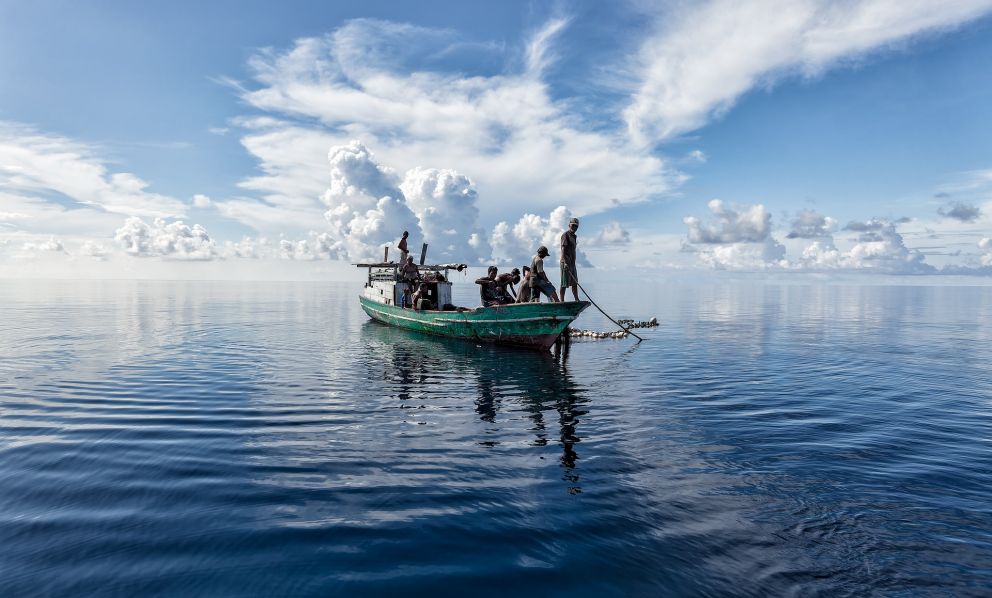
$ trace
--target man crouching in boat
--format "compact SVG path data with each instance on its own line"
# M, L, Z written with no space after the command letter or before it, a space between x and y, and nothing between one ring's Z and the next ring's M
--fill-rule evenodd
M516 303L525 303L530 301L531 292L529 278L530 280L530 270L529 266L523 266L523 277L521 285L520 283L520 288L516 296Z
M519 272L515 270L514 272L497 276L498 270L496 266L489 266L487 277L481 277L474 282L480 285L480 298L484 307L489 307L514 303L514 300L507 289L509 285L519 282Z
M549 255L548 249L543 245L538 248L537 253L533 258L531 264L530 286L531 288L531 302L540 302L540 297L542 293L548 296L552 302L559 302L558 296L553 285L548 278L545 272L543 262L543 258Z
M413 305L416 310L432 310L435 308L432 301L427 297L428 293L428 284L421 282L417 291L413 296Z

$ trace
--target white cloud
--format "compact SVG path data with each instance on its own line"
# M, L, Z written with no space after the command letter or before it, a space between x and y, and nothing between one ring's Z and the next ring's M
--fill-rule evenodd
M139 217L129 217L123 226L115 231L115 239L128 254L138 257L160 256L168 259L185 260L210 260L218 257L214 242L202 226L195 224L191 227L180 221L169 223L160 218L156 218L151 225L147 224Z
M837 225L836 220L818 213L814 210L810 209L802 209L791 222L791 229L786 238L800 238L805 239L825 237L831 236Z
M79 255L88 256L100 260L105 260L110 253L110 249L101 243L96 241L88 240L81 245L79 249Z
M983 253L980 257L980 263L984 266L992 266L992 238L985 237L981 239L978 244L979 249L981 249Z
M332 238L344 244L349 258L355 260L376 259L380 253L380 247L395 240L403 230L419 233L419 225L417 217L407 205L403 193L397 185L397 178L393 171L379 164L369 150L357 140L346 145L332 147L327 155L331 168L330 186L320 198L327 208L323 216L330 226Z
M46 241L36 242L31 241L23 243L14 257L17 259L31 260L39 256L39 254L49 253L68 254L62 242L53 236Z
M785 258L786 248L769 236L761 242L744 242L721 244L713 244L701 247L687 246L687 250L696 252L702 262L713 268L723 270L764 270L774 268L787 268L789 264Z
M982 214L980 208L967 202L956 201L940 207L936 212L941 216L966 223L971 223L977 221Z
M67 138L38 132L27 126L0 121L0 192L43 199L64 197L79 207L95 209L119 214L158 217L181 216L186 208L180 200L147 191L148 183L130 173L108 171L105 162L97 156L95 148Z
M707 162L708 156L701 150L696 149L691 151L687 153L684 160L688 162L702 164Z
M317 233L311 232L308 238L295 241L283 239L279 243L279 257L284 259L308 261L335 259L341 259L345 254L344 248L340 242L334 240L328 233Z
M211 199L207 196L203 194L195 194L192 198L192 202L194 206L198 208L203 209L209 208L212 204Z
M430 251L434 261L445 263L459 262L476 263L490 258L491 248L485 237L485 233L478 225L477 192L473 183L469 178L451 170L415 168L406 173L401 188L408 205L417 216L424 240L430 245Z
M842 3L825 0L759 0L742 3L734 0L715 0L659 5L656 33L642 45L634 68L639 82L632 100L624 113L632 139L648 144L696 129L729 109L744 94L758 87L773 85L780 78L797 75L812 77L831 67L860 59L870 53L888 49L921 35L952 29L986 14L992 7L990 0L946 0L938 3L927 0L854 0Z
M696 254L702 263L718 269L755 270L777 269L790 270L844 270L871 271L890 274L921 274L938 272L934 267L926 263L924 253L907 247L896 226L903 221L894 222L878 219L849 223L844 229L859 233L847 250L838 249L831 231L837 226L834 220L810 210L804 210L791 223L790 239L813 239L812 243L803 247L798 257L790 260L785 246L771 236L772 226L771 216L761 204L728 208L717 199L708 204L716 219L707 226L694 216L683 219L688 228L687 238L681 251Z
M605 225L599 233L588 242L592 246L608 246L627 245L631 242L630 234L618 221L611 221Z
M550 45L565 23L556 19L537 32L526 51L524 71L493 76L476 76L446 71L430 59L458 40L451 32L359 19L324 37L300 39L287 52L262 52L252 60L256 85L242 92L246 103L279 118L245 120L255 129L243 142L260 161L265 175L248 180L244 186L267 192L266 203L273 208L288 209L285 204L313 192L312 143L321 138L324 148L358 137L377 151L382 160L403 172L417 168L449 168L471 178L484 201L477 206L483 219L490 222L527 211L550 210L564 201L581 214L610 208L610 197L627 202L641 201L670 189L678 174L667 171L661 160L626 144L623 135L600 131L585 125L569 111L568 105L554 101L540 75L552 56ZM296 119L305 119L308 125L293 124Z
M689 227L688 242L708 244L716 243L763 242L771 233L771 215L762 203L749 206L728 206L718 199L714 199L707 204L716 221L707 225L695 216L684 217L683 222Z
M512 226L504 221L499 222L493 229L492 237L493 257L496 263L521 263L528 264L540 245L547 247L550 253L550 258L556 262L560 259L559 250L560 235L566 230L571 214L570 210L562 205L552 210L547 218L532 214L525 214ZM588 267L592 265L583 251L579 249L576 256L577 264Z

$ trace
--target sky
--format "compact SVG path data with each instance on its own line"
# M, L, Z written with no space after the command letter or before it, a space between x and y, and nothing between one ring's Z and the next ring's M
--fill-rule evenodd
M598 272L729 272L760 275L988 277L992 274L992 68L992 0L875 0L535 2L237 2L0 1L0 277L193 278L311 279L342 276L351 263L378 258L408 229L414 247L429 243L429 262L523 265L542 243L557 261L558 238L572 216L580 218L579 263Z

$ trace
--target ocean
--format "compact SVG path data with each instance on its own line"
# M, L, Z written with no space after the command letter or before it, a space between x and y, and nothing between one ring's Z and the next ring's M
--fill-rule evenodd
M636 331L646 340L575 340L564 350L547 354L423 336L372 323L358 306L361 276L353 283L106 282L0 281L0 596L118 596L530 595L760 596L989 595L992 589L992 289L985 287L754 282L587 284L592 296L615 317L659 318L660 327ZM579 328L610 330L607 320L590 308L576 324ZM462 303L478 303L471 282L456 286Z

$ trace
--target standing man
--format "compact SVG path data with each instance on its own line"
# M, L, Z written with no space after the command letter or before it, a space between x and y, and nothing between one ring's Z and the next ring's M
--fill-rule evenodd
M405 264L407 260L408 254L408 247L407 242L409 234L409 231L404 231L401 238L398 242L396 247L400 252L400 257L399 264Z
M579 226L579 220L576 218L571 218L568 230L562 233L560 240L560 251L561 285L559 291L562 301L564 301L566 287L571 287L572 293L575 301L579 301L577 289L576 257L577 239L576 232Z
M560 302L553 285L548 278L544 270L543 262L543 258L549 255L548 249L543 245L538 248L537 253L532 259L530 280L531 294L531 302L540 302L540 297L542 293L548 296L552 302Z

